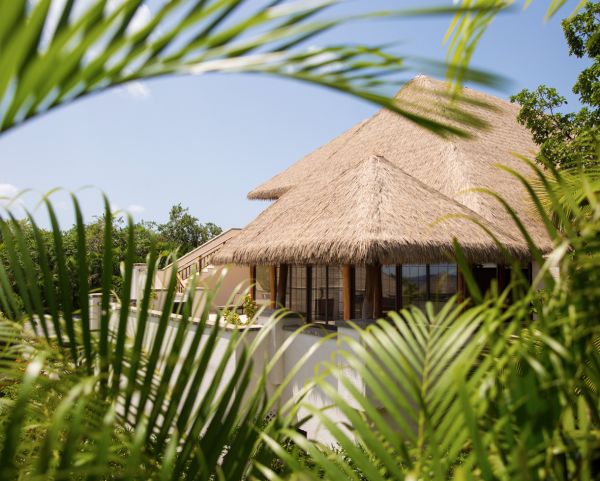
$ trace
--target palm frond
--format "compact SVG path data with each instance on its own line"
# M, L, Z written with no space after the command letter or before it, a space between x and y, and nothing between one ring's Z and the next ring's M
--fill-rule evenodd
M147 479L159 473L167 459L170 464L168 479L206 479L218 475L230 479L243 479L252 467L251 460L261 441L260 432L277 397L277 392L267 402L265 384L271 365L262 366L258 348L275 324L275 319L256 336L249 330L228 329L210 317L215 290L206 290L198 300L193 278L181 316L174 321L171 314L176 291L175 273L171 276L166 289L166 299L161 316L152 317L150 300L158 258L155 248L150 253L144 294L134 311L129 302L132 283L133 251L136 240L133 222L129 221L127 254L122 269L124 279L120 292L114 294L112 284L112 224L109 204L106 200L103 263L105 267L100 286L101 309L98 329L91 326L92 315L84 299L81 306L74 305L69 298L72 282L80 284L74 290L85 295L92 290L87 273L87 256L83 220L77 199L73 197L76 221L77 245L74 280L68 276L58 222L52 217L58 277L33 261L33 254L23 241L20 225L14 219L0 220L3 243L9 247L8 264L3 271L17 274L16 290L1 290L6 299L15 294L26 301L18 319L20 326L44 326L37 333L33 350L17 349L11 360L0 367L0 376L6 377L20 372L15 360L20 358L26 375L13 377L19 389L5 426L0 429L3 463L0 477L9 479L15 472L30 473L33 478L78 476L83 473L101 478L110 472ZM57 401L51 416L38 412L40 395ZM0 321L0 333L12 334L18 347L23 335ZM54 292L59 306L52 309L42 303L45 292ZM36 352L60 366L58 372L42 359ZM38 278L49 279L49 286L27 280ZM192 312L193 305L201 305L200 312ZM52 204L47 200L48 213L53 214ZM29 216L33 230L37 229L34 218ZM28 439L35 431L35 440Z
M421 15L436 15L441 12L435 8L412 11L379 12L364 8L350 16L335 13L339 0L252 2L240 0L175 0L153 4L153 11L143 0L93 1L54 0L2 1L3 18L0 27L0 134L38 115L81 98L130 82L170 75L222 73L256 73L300 80L344 92L391 109L436 132L445 133L448 127L445 122L409 111L389 96L399 87L407 67L404 57L387 48L376 45L357 45L345 44L316 47L312 44L319 35L349 21ZM446 16L459 11L458 6L444 9ZM490 76L479 76L480 81L490 80ZM469 33L464 28L456 37ZM466 9L472 13L480 7Z

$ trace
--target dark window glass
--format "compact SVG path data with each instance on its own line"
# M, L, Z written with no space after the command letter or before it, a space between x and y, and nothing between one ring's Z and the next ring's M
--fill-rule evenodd
M325 266L313 266L311 270L312 272L312 316L314 321L326 321L328 312L333 307L328 305L327 298L327 287L326 283L327 277L327 270Z
M416 306L422 308L424 308L427 298L427 266L424 264L402 264L402 287L403 307Z
M457 280L457 268L455 264L430 264L430 297L435 311L438 311L452 296L456 294Z
M288 309L306 318L306 305L307 307L306 288L307 284L306 279L306 266L288 266L288 298L286 301Z
M329 315L329 319L334 321L343 319L343 278L341 266L328 266L328 295L329 299L332 299L333 308Z
M312 301L311 312L313 321L329 322L342 319L343 315L343 280L341 267L337 266L313 266L311 270L312 274L312 293L311 297Z
M256 265L256 300L257 304L268 304L270 301L271 290L270 281L270 266L262 265Z
M396 304L396 285L397 281L396 276L396 265L384 265L381 270L382 280L382 312L394 311L397 309Z
M363 319L363 312L362 314L365 289L366 270L364 266L355 266L354 271L354 314L353 319Z

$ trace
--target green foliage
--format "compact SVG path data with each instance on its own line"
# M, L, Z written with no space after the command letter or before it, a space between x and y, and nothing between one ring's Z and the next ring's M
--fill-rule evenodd
M593 59L592 65L581 72L573 88L574 92L580 95L581 101L585 104L596 107L600 106L600 65L598 60L600 56L600 6L597 2L589 1L581 13L563 21L563 28L570 54L580 58Z
M337 356L318 365L311 383L298 396L279 404L286 381L269 397L265 386L272 359L265 370L253 368L254 354L270 332L270 325L256 332L257 339L249 343L244 331L223 331L218 323L207 323L214 292L206 293L198 326L190 323L192 299L184 305L180 324L168 334L176 284L173 277L168 284L166 307L157 324L150 325L147 297L139 303L132 327L128 303L135 247L135 225L129 220L120 295L123 309L110 313L111 286L107 274L101 277L102 304L107 307L98 330L91 330L89 311L73 314L70 288L60 275L41 286L24 279L45 277L47 263L33 263L17 223L0 221L8 261L0 266L0 284L8 266L15 272L15 290L25 303L21 326L37 316L37 330L47 341L27 343L20 328L7 321L0 322L0 376L4 401L0 405L0 479L71 478L95 475L102 479L259 479L438 480L596 480L600 456L600 182L582 169L577 183L569 180L572 171L544 170L529 163L540 184L535 188L522 178L556 248L545 259L533 245L532 255L541 265L532 287L524 290L519 262L506 258L513 266L514 280L503 293L494 286L479 303L450 301L437 313L432 307L406 309L338 341ZM304 437L299 430L307 421L322 423L338 444L328 447ZM90 265L78 222L77 272ZM42 289L54 293L56 312L39 305ZM0 303L9 312L12 288L6 283L0 287ZM331 405L314 405L311 388L331 399ZM152 247L148 264L149 279L157 265L158 254ZM467 279L470 271L458 244L456 254ZM113 229L103 229L103 245L113 245ZM234 353L239 353L233 374L226 368ZM113 259L104 249L101 265L112 265ZM225 354L217 352L217 342L225 342ZM343 414L347 422L337 422L335 412ZM303 365L291 366L288 377ZM66 258L56 255L58 265ZM191 334L195 341L183 342Z
M554 172L556 187L546 188L547 208L534 193L540 215L561 221L561 231L546 223L556 245L535 283L544 282L544 294L509 287L503 294L493 289L478 305L448 303L442 311L409 309L343 340L337 358L321 366L313 381L351 423L335 424L330 409L312 406L308 395L281 406L277 403L285 382L267 400L266 377L280 353L263 369L253 368L253 355L270 332L270 325L260 330L252 342L238 329L224 333L218 323L207 323L214 292L207 291L197 324L191 325L194 288L175 328L168 332L177 283L173 275L167 284L164 313L151 325L149 310L153 275L159 263L158 240L141 224L115 225L107 200L103 221L86 227L75 197L76 224L67 236L57 225L51 202L45 202L53 224L48 232L13 219L0 219L3 256L0 263L0 307L19 325L0 319L0 479L195 479L204 480L281 479L273 468L289 479L409 480L588 480L597 478L600 446L600 336L598 325L600 298L600 209L597 182L581 182L582 189L574 194L560 172ZM109 12L106 1L94 0L76 21L72 15L75 1L61 4L59 20L45 41L42 35L52 1L1 1L0 38L0 132L72 100L132 80L182 72L247 71L291 77L341 90L389 107L438 132L455 132L452 128L409 113L376 91L384 74L402 71L400 59L377 48L339 46L313 50L297 48L340 21L313 21L331 2L250 7L233 17L244 1L201 1L175 19L169 15L189 3L178 0L162 4L147 26L133 30L132 20L142 1L126 0ZM463 6L483 6L482 10L447 8L444 12L459 13L451 53L468 60L475 43L495 13L509 2L463 2ZM305 420L293 421L302 411L327 426L339 445L329 448L307 439L297 430ZM133 267L139 248L148 254L144 295L134 312L129 307ZM93 326L85 298L95 286L101 294L100 326ZM112 311L113 289L121 300L121 310ZM42 341L30 341L23 329L33 329ZM550 267L560 268L558 281L548 274ZM582 21L573 31L588 32L588 24ZM565 2L552 0L549 14ZM368 389L356 388L357 373ZM229 363L235 352L238 357L232 370ZM541 185L548 186L539 170Z
M229 331L226 341L220 323L208 324L208 317L215 291L205 291L199 319L190 324L196 291L193 286L176 327L171 328L170 314L175 300L176 280L174 274L167 283L165 309L159 319L152 320L148 310L153 278L159 260L155 243L151 246L143 298L132 312L129 299L136 248L136 227L130 218L123 228L125 239L120 287L116 294L122 302L119 310L112 311L113 286L111 269L114 261L115 232L109 202L106 206L99 259L101 304L99 326L93 330L91 313L84 302L75 312L70 282L66 273L67 263L72 262L78 275L79 298L86 298L92 287L88 270L93 265L85 238L86 228L80 215L74 228L76 248L73 259L68 260L62 233L55 224L52 233L58 274L53 275L47 262L32 262L32 252L22 240L20 224L0 218L0 226L8 252L6 263L0 264L0 283L8 271L14 272L15 287L3 283L0 289L0 304L19 321L20 328L7 321L0 321L0 395L5 400L0 416L0 479L77 479L90 476L106 479L209 479L218 476L228 479L243 479L252 466L250 461L259 441L257 426L267 417L268 404L263 389L265 374L252 377L252 356L263 336L248 341L244 332ZM14 290L24 302L24 313L14 309L8 296ZM32 329L45 340L28 342L22 328ZM234 353L239 357L233 372L225 369ZM25 281L36 278L50 279L42 285ZM48 308L41 304L43 294L51 301ZM36 223L30 219L30 228L37 233ZM37 245L33 252L43 256Z
M161 266L166 260L168 255L176 250L183 254L222 232L220 228L212 223L200 224L197 218L191 216L179 203L171 209L171 213L178 212L177 216L172 214L165 224L141 221L133 226L136 246L133 256L133 263L144 263L153 244L163 256ZM101 216L83 226L87 259L88 281L91 289L98 289L101 285L104 251L104 231L106 216ZM74 309L80 307L77 254L79 237L78 226L74 225L70 229L59 232L66 262L65 270L69 279ZM112 246L111 287L116 292L120 291L122 283L121 263L126 256L129 232L122 217L112 217ZM25 245L29 252L34 263L40 262L36 237L32 223L28 220L17 221L12 219L6 226L11 230L18 228L22 234ZM46 260L52 276L57 277L57 257L52 232L41 228L37 230L46 253ZM8 255L7 248L0 232L0 260L8 265ZM16 287L15 272L8 268L7 275L10 286ZM46 280L40 272L35 281L41 290ZM49 304L49 300L43 292L40 300L46 308ZM14 292L15 301L22 308L22 299Z
M592 65L581 72L573 88L573 92L577 94L584 106L579 112L562 113L567 103L565 98L559 94L556 89L543 85L532 91L525 89L510 98L522 107L517 119L531 131L535 142L541 147L538 159L542 162L550 160L554 165L566 168L573 167L580 163L586 166L594 164L596 153L587 149L588 144L585 140L585 136L591 134L596 135L600 124L600 5L595 2L588 2L580 13L563 21L563 29L571 55L592 60Z
M237 305L231 308L227 308L222 311L222 316L226 323L235 326L246 326L252 324L258 310L258 306L248 293L243 299L241 307L243 313L246 317L246 321L242 322L240 315L237 310Z
M515 0L456 0L457 7L452 21L446 33L444 40L448 43L446 77L454 82L455 87L459 87L462 82L468 78L477 79L478 72L474 72L469 69L469 64L479 41L493 20L498 14L511 9L515 5ZM564 5L566 0L552 0L547 2L548 6L546 14L546 19L552 18ZM586 0L581 0L574 11L579 11ZM439 7L438 11L448 11L447 7ZM525 7L529 6L531 0L525 2ZM489 80L500 82L498 78Z
M232 325L237 326L241 325L241 321L240 316L235 310L231 309L225 309L223 312L223 317L226 323Z
M333 449L302 438L288 428L286 435L314 460L314 466L299 465L293 453L277 451L285 463L304 473L304 479L397 480L596 480L600 463L600 213L600 183L586 171L580 171L577 184L567 178L573 173L551 170L547 173L530 164L540 183L536 190L523 178L522 182L531 189L532 201L541 217L554 216L561 229L547 222L548 235L555 240L555 249L541 263L532 287L524 292L518 275L504 293L492 288L480 304L457 306L452 300L437 314L429 304L424 311L414 308L405 310L340 341L346 345L331 362L325 364L327 376L316 376L316 386L332 400L332 406L324 408L313 405L308 396L297 405L298 412L307 412L328 428L340 446ZM340 410L348 421L344 426L332 420L334 410ZM469 264L460 261L463 272L469 273ZM545 188L546 205L537 194ZM512 272L520 273L516 262ZM550 269L559 271L556 279ZM542 254L534 249L534 258Z
M84 2L49 0L2 0L3 21L0 25L0 103L3 107L0 116L0 133L6 132L25 121L78 99L133 81L172 75L201 75L215 73L254 73L299 80L346 93L391 109L417 123L442 134L463 132L460 128L407 109L390 98L390 89L397 89L405 69L405 59L389 49L374 45L330 45L315 47L315 38L347 21L420 15L455 14L459 7L422 9L415 11L379 12L365 6L359 14L350 17L337 10L338 0L256 2L240 0L176 0L147 3L142 0L91 0ZM479 72L475 80L488 83L494 77ZM458 116L461 122L475 122L471 116ZM144 13L153 8L145 22Z
M222 232L221 228L212 223L201 224L196 217L189 214L189 209L178 204L171 207L169 214L169 218L166 223L158 225L157 229L163 241L171 248L177 248L180 254L184 254L208 241Z
M247 294L244 298L242 304L243 312L247 317L248 321L253 320L256 315L258 311L258 305L250 295L251 294Z

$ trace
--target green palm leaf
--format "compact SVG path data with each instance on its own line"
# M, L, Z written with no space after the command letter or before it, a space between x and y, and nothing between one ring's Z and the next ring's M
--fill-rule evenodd
M10 329L10 324L0 320L0 333L12 333L11 343L16 354L0 365L0 376L20 386L5 426L0 429L0 454L5 461L0 470L0 479L11 479L15 473L29 473L33 478L90 476L99 479L111 476L176 479L208 479L212 476L223 476L227 479L243 479L252 468L251 460L261 442L260 433L271 407L277 402L277 393L267 401L264 381L272 365L254 366L258 353L274 322L250 339L252 332L228 329L209 319L214 291L207 291L200 300L201 312L194 312L195 280L190 282L187 302L175 326L171 314L176 291L175 274L168 283L165 306L160 316L153 319L150 310L151 291L158 257L154 248L149 256L148 274L144 294L135 312L130 309L130 297L135 236L133 222L128 223L128 247L123 269L124 280L120 292L113 293L111 274L112 258L112 222L109 203L106 202L103 263L105 267L99 290L102 297L99 329L91 329L89 310L84 296L80 307L69 300L71 281L80 284L74 291L87 293L92 290L85 275L87 263L83 222L78 202L74 196L77 239L74 278L69 277L58 223L52 218L59 283L55 290L62 301L57 312L59 329L53 329L42 301L45 290L40 284L26 279L53 278L47 269L36 264L22 239L23 233L15 219L0 220L3 241L9 248L7 272L19 273L15 291L2 289L5 299L15 294L28 301L19 319L24 328L41 323L44 327L38 334L45 336L46 341L23 342L24 334ZM55 411L49 416L45 414L44 399L56 401ZM35 357L36 352L46 355L47 363ZM47 204L51 217L54 211L48 200ZM21 375L20 365L30 369ZM113 304L116 293L121 304ZM25 364L16 364L15 359L25 360ZM36 366L35 376L27 373ZM38 228L30 216L34 231Z
M309 44L320 34L348 21L461 13L465 15L481 10L490 11L488 6L436 8L402 11L380 12L364 8L356 15L346 16L335 13L340 0L250 2L241 0L173 0L156 4L152 12L143 0L93 1L55 0L3 0L0 4L3 14L0 26L0 134L38 115L92 94L134 81L170 75L221 73L257 73L300 80L347 93L391 109L440 134L462 132L457 126L416 113L389 97L399 85L406 68L405 57L377 45L333 45L316 48ZM461 123L473 121L467 114L448 111ZM478 73L474 78L483 83L495 80L494 76ZM462 28L456 38L472 33Z

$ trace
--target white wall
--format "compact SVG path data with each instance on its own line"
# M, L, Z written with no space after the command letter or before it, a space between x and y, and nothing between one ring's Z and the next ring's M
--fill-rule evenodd
M213 383L214 374L220 363L227 354L227 348L235 327L227 325L220 332L213 353L197 394L198 401L202 398L208 389ZM162 372L165 366L166 356L172 346L181 321L181 316L172 314L167 327L160 357L161 361L157 367L157 372ZM181 371L184 360L198 328L198 319L191 319L188 325L188 330L181 351L183 355L176 364L170 382L172 388L177 382L177 377ZM146 352L152 349L162 313L158 311L150 311L147 322L146 333L142 345ZM243 348L241 344L232 354L228 356L224 372L223 379L230 379L233 374L239 360ZM138 323L137 316L138 312L136 308L131 308L129 315L127 329L127 335L133 338L136 333L136 327ZM216 316L211 316L201 335L199 350L203 348L209 337L216 321ZM244 333L244 344L249 345L254 339L261 326L250 326L240 328ZM113 305L111 321L111 329L116 330L120 312L119 306ZM262 372L264 365L264 357L258 355L254 361L258 373ZM250 389L256 384L251 383Z
M270 374L267 387L269 395L282 383L287 374L302 362L304 362L283 392L281 404L297 397L307 383L311 381L322 363L334 361L334 354L343 346L337 337L327 339L309 332L304 332L296 335ZM253 355L254 373L253 386L266 365L285 341L294 335L292 331L284 329L284 325L298 321L283 320L269 333L262 345ZM227 325L221 332L215 346L215 351L204 376L196 397L200 400L213 382L213 375L224 356L234 328ZM334 444L334 440L327 430L313 419L301 426L310 439L315 439L327 444ZM143 346L147 351L153 347L153 340L156 335L161 315L161 311L150 311ZM166 331L161 358L170 349L180 323L181 316L172 314ZM304 399L316 407L322 408L333 405L331 400L320 388L312 388ZM241 345L227 360L223 379L231 378L243 349ZM259 319L259 323L245 328L245 344L249 345L259 333L262 323L266 323L269 317L265 316ZM186 353L198 327L198 319L190 321L182 352ZM135 337L137 322L137 308L131 308L128 321L127 334L131 337ZM354 379L355 385L361 393L369 395L360 377L347 368L345 374ZM329 418L341 424L347 421L339 409L333 406L328 411ZM200 347L206 342L216 321L214 314L201 335ZM183 356L177 363L171 379L171 386L176 383L184 360ZM116 329L120 311L118 305L113 305L111 328ZM357 337L352 329L338 328L341 337L346 336ZM328 382L342 393L345 389L337 384L336 380L330 377ZM317 344L321 344L309 358L303 361L303 357ZM300 409L298 419L303 417L308 413ZM165 364L159 364L157 371L162 372ZM341 359L338 355L335 361L339 367Z

